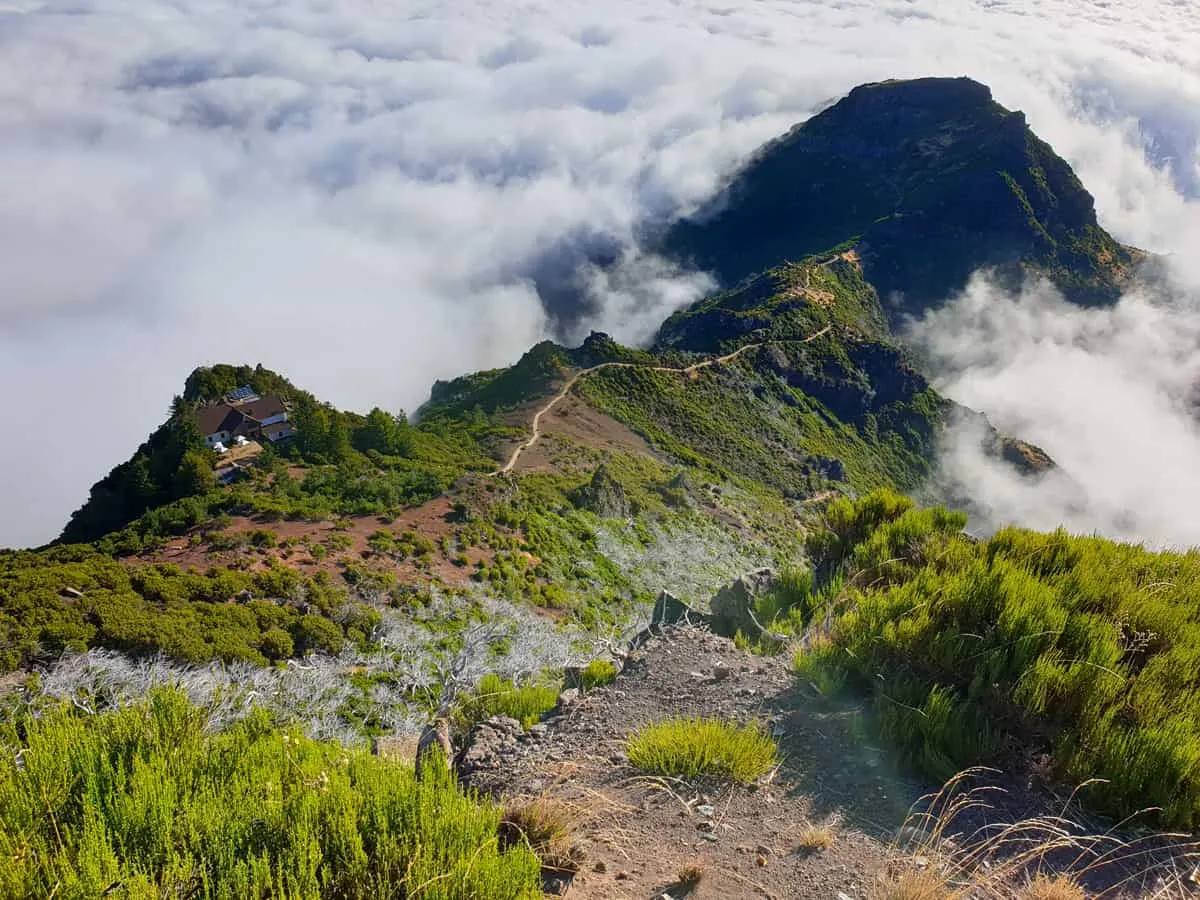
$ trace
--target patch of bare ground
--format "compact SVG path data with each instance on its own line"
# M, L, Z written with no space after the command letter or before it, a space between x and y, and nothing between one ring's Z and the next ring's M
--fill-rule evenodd
M18 691L19 689L23 687L28 677L28 672L21 670L17 670L0 675L0 696Z
M602 453L608 452L627 453L657 456L644 439L627 426L594 408L573 394L569 394L539 421L541 438L521 454L513 468L516 473L562 471L577 468L580 454L573 448L581 447ZM567 452L565 448L572 448L573 452Z
M584 857L567 890L567 896L587 900L660 897L733 898L862 897L887 861L889 840L919 791L896 777L873 750L863 751L852 716L813 707L791 708L794 679L782 659L744 654L728 640L696 628L670 629L637 649L614 686L591 692L563 707L561 713L508 749L490 753L479 739L461 760L468 783L511 802L544 796L573 810L575 840ZM741 722L762 721L778 738L783 758L778 768L751 786L706 779L690 782L650 775L631 768L625 754L625 737L643 725L674 716L714 717Z
M701 628L672 626L635 649L615 684L583 694L568 691L554 714L524 734L515 722L494 720L475 729L457 762L465 782L513 807L539 799L562 811L573 832L572 872L547 871L547 889L580 900L651 898L826 898L830 900L965 900L1195 897L1200 886L1200 847L1190 838L1114 829L1101 823L1069 820L1070 803L1026 779L981 770L962 775L940 791L901 773L881 748L872 745L861 710L822 699L792 675L784 659L751 655ZM712 779L683 780L647 774L629 765L626 738L644 725L674 717L707 717L763 724L779 741L780 764L750 786Z
M411 508L388 520L373 516L348 517L335 521L271 520L260 517L234 516L227 527L214 533L226 538L266 529L275 535L275 547L241 547L231 550L214 550L206 542L192 543L191 534L172 539L163 548L126 558L132 564L171 562L183 568L228 565L235 560L249 571L265 570L275 561L310 576L320 570L336 576L344 563L351 562L394 573L401 583L436 583L451 587L466 585L478 562L490 562L495 554L490 549L471 546L456 549L467 559L467 565L457 565L440 549L443 538L455 538L454 498L444 495L419 506ZM370 550L368 540L376 531L386 531L398 536L410 531L433 542L436 549L424 559L397 560ZM327 548L324 553L312 553L318 545Z

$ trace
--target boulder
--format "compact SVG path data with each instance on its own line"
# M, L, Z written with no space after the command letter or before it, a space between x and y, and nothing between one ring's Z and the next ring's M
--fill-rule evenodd
M709 617L705 614L696 610L664 589L659 595L653 609L650 626L655 627L684 623L699 624L706 623Z
M740 631L748 636L758 636L765 633L752 614L756 598L772 588L778 580L778 575L773 569L764 568L741 576L719 591L711 600L711 627L714 632L724 636L731 637Z
M504 759L512 755L517 747L519 737L523 731L521 723L507 716L493 716L473 729L468 739L467 746L460 759L458 767L460 774L469 775L475 772L502 768Z
M635 512L620 482L613 476L605 465L601 464L595 471L590 482L577 490L572 498L573 503L579 508L591 511L603 518L616 518L627 519Z

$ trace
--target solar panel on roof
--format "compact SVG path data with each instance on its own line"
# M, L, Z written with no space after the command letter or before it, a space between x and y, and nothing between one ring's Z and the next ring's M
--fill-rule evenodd
M255 391L250 387L244 386L236 389L229 394L229 400L235 402L248 399L255 396Z

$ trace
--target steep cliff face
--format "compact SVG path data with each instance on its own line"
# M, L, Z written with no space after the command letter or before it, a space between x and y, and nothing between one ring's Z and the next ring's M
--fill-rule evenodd
M861 257L865 277L878 291L892 320L937 304L963 285L973 271L987 266L1011 281L1030 271L1051 278L1075 303L1098 304L1115 301L1141 254L1118 243L1097 224L1093 199L1066 163L1028 128L1024 115L996 104L986 86L964 78L884 82L861 86L833 106L766 146L707 209L671 228L665 239L666 252L713 272L727 285L787 261L854 246Z

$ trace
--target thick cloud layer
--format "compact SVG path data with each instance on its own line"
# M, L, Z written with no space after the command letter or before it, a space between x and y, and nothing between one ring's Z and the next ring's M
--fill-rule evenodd
M762 0L752 3L557 0L522 4L272 0L0 0L0 385L9 414L0 453L0 545L51 538L91 484L155 426L192 366L213 361L263 362L340 405L413 407L436 378L509 361L547 332L575 338L596 324L630 341L645 337L666 312L703 289L703 279L636 256L633 237L640 222L691 207L711 193L730 166L767 139L862 81L928 74L968 74L992 85L1000 102L1026 110L1034 127L1073 162L1097 197L1102 218L1119 236L1153 249L1185 251L1200 181L1200 34L1185 2ZM618 273L602 275L585 263L596 258L625 260Z
M984 530L1011 522L1046 529L1064 525L1071 530L1150 542L1155 545L1200 546L1200 295L1181 290L1131 293L1111 310L1083 310L1068 304L1048 285L1031 285L1018 297L1008 296L978 277L963 296L915 326L909 336L925 351L939 375L939 388L967 405L986 411L993 425L1048 449L1060 468L1035 482L980 454L978 436L966 428L948 434L943 473L979 512L974 527Z

